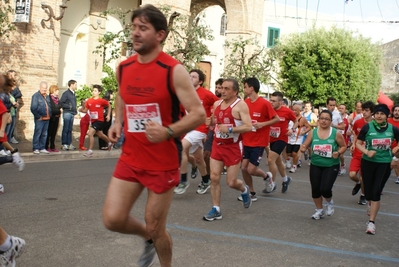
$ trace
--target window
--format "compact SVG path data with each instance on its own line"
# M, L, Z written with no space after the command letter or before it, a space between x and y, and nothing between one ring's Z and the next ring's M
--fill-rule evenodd
M227 18L226 14L223 14L221 18L220 34L221 35L225 36L226 35L227 25Z
M276 45L279 38L280 33L280 29L276 28L268 27L268 32L267 47L274 47Z

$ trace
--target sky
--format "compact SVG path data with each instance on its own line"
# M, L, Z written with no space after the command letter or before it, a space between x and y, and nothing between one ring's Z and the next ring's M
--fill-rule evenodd
M394 40L399 39L399 0L351 0L347 1L343 0L268 0L271 2L282 4L286 4L295 7L301 8L306 10L306 5L308 10L331 15L335 18L337 24L352 30L358 30L363 36L371 38L373 42L377 42L386 43ZM382 21L396 21L396 23L385 23Z

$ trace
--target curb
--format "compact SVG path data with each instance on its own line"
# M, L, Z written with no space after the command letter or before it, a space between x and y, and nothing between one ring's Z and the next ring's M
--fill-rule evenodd
M36 162L62 161L71 160L84 160L108 158L119 158L121 151L121 149L114 149L110 151L94 150L93 152L93 156L89 158L84 157L83 155L86 151L65 151L47 154L34 154L31 152L25 152L20 154L25 163Z

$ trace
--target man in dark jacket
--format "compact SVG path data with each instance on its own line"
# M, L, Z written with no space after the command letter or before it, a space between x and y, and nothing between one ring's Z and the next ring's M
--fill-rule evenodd
M68 83L68 89L62 95L60 101L63 111L63 121L62 140L62 145L61 150L73 150L77 149L72 145L72 133L74 117L77 113L77 109L75 91L77 87L77 82L74 80L70 80Z
M40 90L32 95L31 106L31 111L34 116L35 128L33 138L33 153L36 154L43 153L48 154L49 152L45 148L50 117L51 115L51 109L49 96L47 94L47 90L48 86L46 82L42 81L40 84Z

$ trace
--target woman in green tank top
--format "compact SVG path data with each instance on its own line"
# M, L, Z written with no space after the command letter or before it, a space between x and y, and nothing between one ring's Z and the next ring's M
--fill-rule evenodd
M312 149L311 162L309 174L312 192L312 197L316 207L316 212L312 215L312 219L320 219L324 217L325 213L323 207L323 196L326 201L326 214L329 216L333 215L334 211L332 196L332 188L337 177L340 166L340 155L346 151L346 146L344 138L341 133L331 126L332 122L332 114L329 110L324 110L319 114L318 127L311 131L308 135L305 141L301 147L301 151L305 152L310 145Z
M390 148L394 140L399 140L399 129L386 121L390 112L386 104L379 104L374 107L374 119L363 126L358 136L356 143L356 148L360 150L363 154L361 164L362 177L366 199L368 203L367 213L369 217L369 221L367 224L366 234L374 235L376 231L375 224L375 220L380 207L381 193L391 173L391 168L397 165L398 158L392 156L399 151L399 147ZM365 141L366 146L361 145Z

